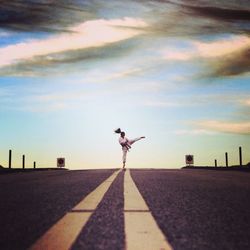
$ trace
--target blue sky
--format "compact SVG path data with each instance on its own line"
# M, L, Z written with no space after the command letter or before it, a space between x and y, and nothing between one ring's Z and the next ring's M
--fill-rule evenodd
M126 132L128 138L146 135L146 139L135 144L128 156L128 167L149 168L178 168L184 165L184 154L194 154L195 165L212 165L217 158L219 166L224 164L224 152L229 152L229 164L238 164L238 147L242 145L244 164L250 161L250 111L249 57L250 40L249 1L244 1L240 4L235 1L141 1L73 1L69 4L65 1L18 1L4 2L0 7L0 136L0 164L4 166L8 165L8 150L13 149L14 167L20 167L22 154L27 155L27 165L31 167L35 160L40 167L55 166L57 157L65 157L67 167L71 169L94 168L112 168L121 166L121 148L118 142L118 136L113 133L114 128L120 127Z

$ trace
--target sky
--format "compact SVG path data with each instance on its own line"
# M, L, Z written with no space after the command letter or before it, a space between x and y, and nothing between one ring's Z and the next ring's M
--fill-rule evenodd
M195 0L136 0L130 1L72 0L11 1L3 0L0 7L0 165L8 167L8 150L12 149L14 167L21 167L23 154L26 154L26 167L32 167L35 160L37 167L55 167L57 157L65 157L66 167L72 169L117 168L122 166L122 152L115 129L120 127L129 139L146 136L144 140L135 143L128 154L127 166L131 168L179 168L185 165L185 154L194 154L194 165L213 165L216 158L219 166L225 164L225 151L229 154L229 165L239 164L238 147L242 147L244 165L250 160L250 0L233 1Z

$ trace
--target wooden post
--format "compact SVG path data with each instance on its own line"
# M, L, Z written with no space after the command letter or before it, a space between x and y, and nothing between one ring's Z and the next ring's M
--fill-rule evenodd
M35 160L33 164L35 170L36 167L36 163Z
M242 149L243 148L239 147L239 159L240 167L242 167Z
M215 167L217 167L217 160L215 158Z
M226 167L228 167L228 153L226 151L225 155Z
M25 155L23 155L22 158L22 168L25 169Z
M9 169L11 169L12 165L12 150L9 150Z

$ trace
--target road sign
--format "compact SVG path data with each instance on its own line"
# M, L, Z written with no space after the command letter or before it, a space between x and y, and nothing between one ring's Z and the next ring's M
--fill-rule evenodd
M187 155L185 156L186 162L186 164L189 165L193 165L194 163L194 156L192 155Z
M57 167L61 167L59 168L64 167L65 167L65 158L57 158Z

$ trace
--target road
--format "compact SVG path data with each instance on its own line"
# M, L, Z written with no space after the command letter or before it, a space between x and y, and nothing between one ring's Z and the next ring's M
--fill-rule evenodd
M250 249L250 173L233 171L197 170L145 170L133 169L125 171L112 170L52 171L6 174L0 175L0 249L115 249L246 249Z

